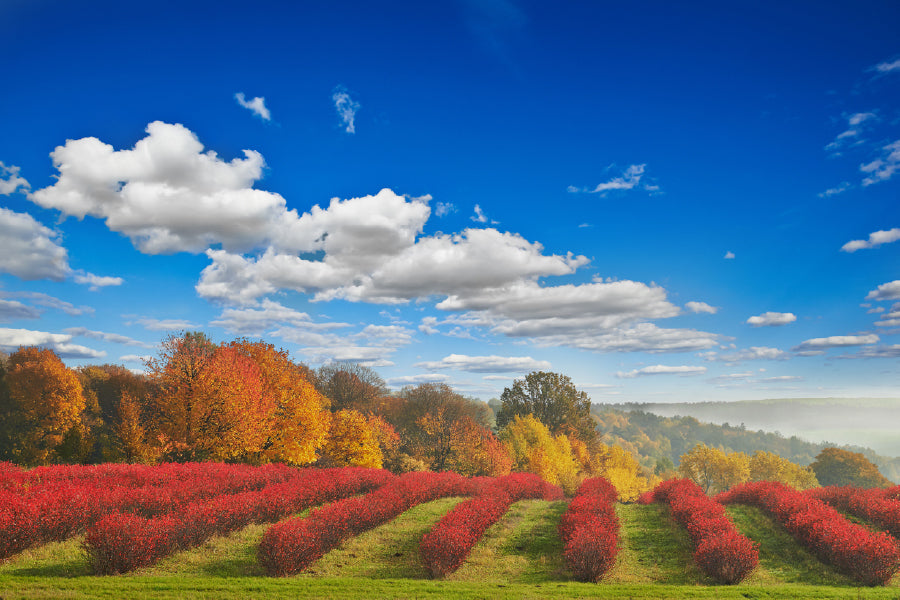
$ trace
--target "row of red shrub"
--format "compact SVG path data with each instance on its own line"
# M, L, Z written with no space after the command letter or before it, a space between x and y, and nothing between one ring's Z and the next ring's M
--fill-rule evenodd
M364 496L348 498L312 511L306 518L297 518L274 525L267 530L260 543L257 555L260 563L269 575L283 576L298 573L343 541L393 519L415 505L443 497L472 495L476 488L476 483L455 473L410 472L402 475L392 482Z
M82 531L112 512L131 513L145 517L157 516L177 509L189 503L222 495L255 490L271 484L280 483L297 476L297 470L281 466L253 467L215 463L195 464L190 465L150 467L143 466L139 469L108 469L105 475L93 479L82 475L91 469L80 467L64 467L73 477L31 478L15 488L0 489L0 558L5 558L28 547L52 541L60 541Z
M595 582L614 565L619 548L619 521L614 508L618 495L615 489L609 481L601 477L586 480L580 485L566 511L561 518L558 530L565 547L564 556L567 565L578 580Z
M261 490L218 496L212 499L189 504L174 512L160 517L147 519L135 515L116 513L105 516L88 530L83 544L94 572L98 574L122 573L151 564L175 551L197 546L213 535L226 533L253 523L271 522L313 506L370 491L396 479L393 475L383 470L355 468L336 469L310 469L298 470L297 475L285 482L268 486Z
M900 538L900 500L895 499L889 494L889 490L877 489L863 489L846 486L842 487L831 486L808 490L806 494L823 502L861 518L866 519L885 529L894 536Z
M652 500L669 504L673 519L687 529L695 548L694 560L701 571L716 581L725 584L739 583L754 570L758 563L758 550L756 544L738 532L733 523L727 516L723 505L707 496L697 484L688 479L674 479L660 483L652 493Z
M423 536L420 545L420 555L424 565L433 577L440 577L457 570L486 530L503 516L514 502L526 499L537 499L554 500L561 499L563 495L561 488L549 484L535 475L526 473L515 473L485 481L475 480L477 496L459 504L441 518L430 531Z
M786 529L797 541L806 547L823 561L832 565L865 585L886 584L900 568L900 550L894 540L887 534L870 532L864 527L850 522L833 508L818 500L781 483L773 482L753 482L740 485L718 495L717 499L724 503L737 503L758 506L768 513Z

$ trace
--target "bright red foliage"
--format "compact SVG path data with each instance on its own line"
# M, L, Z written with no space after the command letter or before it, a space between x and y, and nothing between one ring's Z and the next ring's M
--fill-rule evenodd
M526 499L539 499L554 500L562 498L562 488L548 484L535 475L527 473L514 473L503 477L493 478L478 478L472 482L477 493L475 497L458 505L441 518L430 531L423 536L420 546L420 555L425 566L433 577L441 577L458 569L485 531L502 517L514 502Z
M755 505L766 511L802 544L821 559L866 585L882 585L888 582L900 568L900 551L895 540L885 533L873 533L861 526L850 522L834 509L819 500L780 483L768 482L756 482L739 485L717 496L720 502Z
M581 581L596 581L614 565L619 546L619 521L615 512L614 505L618 496L616 490L609 481L601 477L596 477L582 482L568 508L561 518L558 531L565 545L564 556L567 565L573 572L576 578Z
M717 582L728 584L738 583L753 571L758 563L758 550L753 542L738 532L734 525L725 513L724 507L718 502L709 498L697 484L688 479L674 479L659 483L653 494L655 501L667 503L670 507L673 519L687 529L695 547L694 560L700 570Z
M810 496L856 516L869 520L883 528L895 537L900 538L900 501L894 497L895 492L900 490L900 486L886 490L875 488L866 489L850 487L837 487L831 486L810 490L806 493Z

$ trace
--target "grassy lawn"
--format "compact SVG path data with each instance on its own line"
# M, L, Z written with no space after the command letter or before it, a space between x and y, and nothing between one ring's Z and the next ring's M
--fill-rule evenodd
M267 525L251 525L226 536L214 537L201 547L178 553L152 566L124 576L91 577L79 538L31 549L0 563L0 600L62 598L263 599L300 598L713 598L900 598L900 578L886 588L857 588L846 578L820 563L756 508L737 506L727 508L739 529L760 544L760 567L739 586L713 586L693 567L691 543L684 531L670 520L666 506L618 505L617 510L622 526L622 544L616 565L599 585L571 582L562 560L562 545L555 530L567 503L532 500L515 503L504 517L487 531L463 566L444 580L430 580L418 560L418 540L438 519L462 499L448 498L420 505L387 524L344 543L296 578L268 578L256 563L255 548Z

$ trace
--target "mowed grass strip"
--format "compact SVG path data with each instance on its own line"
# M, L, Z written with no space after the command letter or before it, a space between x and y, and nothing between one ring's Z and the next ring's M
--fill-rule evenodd
M509 582L535 584L572 580L565 568L562 556L563 546L557 531L560 518L568 505L564 501L525 500L514 503L503 518L487 530L460 569L446 577L446 581L478 581L504 583Z
M654 503L649 505L633 504L617 504L616 511L620 521L620 548L616 564L601 581L611 583L648 583L674 585L695 585L708 582L693 562L693 549L687 532L671 519L669 508L664 504Z

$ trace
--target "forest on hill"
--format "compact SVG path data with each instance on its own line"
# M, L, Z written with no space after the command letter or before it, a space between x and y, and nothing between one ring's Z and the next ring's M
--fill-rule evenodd
M796 436L787 437L777 432L750 429L744 425L705 423L692 416L660 416L649 411L646 405L609 405L593 404L591 411L598 423L598 430L604 443L619 445L635 455L643 466L659 473L678 466L680 457L699 443L729 452L743 452L749 454L759 450L768 451L800 465L810 465L826 447L833 447L837 444L821 442L811 442ZM863 455L877 466L883 475L893 482L900 482L900 458L880 455L870 448L851 446L840 446ZM646 410L634 410L643 406Z

